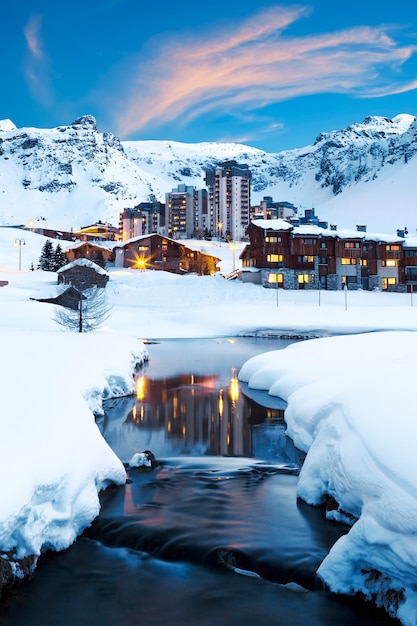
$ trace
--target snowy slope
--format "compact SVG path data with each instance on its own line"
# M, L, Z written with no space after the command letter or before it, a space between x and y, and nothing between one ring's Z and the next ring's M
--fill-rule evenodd
M167 141L121 141L111 133L98 131L95 119L88 115L77 119L72 124L52 129L16 128L10 120L0 121L0 225L29 222L43 216L49 226L64 229L77 228L100 219L117 225L121 209L147 201L152 194L163 203L166 193L179 184L203 187L206 170L227 159L234 159L249 166L252 172L252 204L258 203L265 195L294 203L301 211L313 207L321 218L345 227L354 227L356 223L367 224L371 230L392 232L398 227L407 226L411 232L417 227L415 216L414 185L417 164L417 118L406 113L391 119L380 117L369 117L344 129L320 134L312 145L274 154L236 143L201 143L189 144Z

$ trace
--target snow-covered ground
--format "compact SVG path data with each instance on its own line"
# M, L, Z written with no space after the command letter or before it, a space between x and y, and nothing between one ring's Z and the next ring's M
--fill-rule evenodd
M0 227L0 280L9 284L0 288L1 393L0 398L1 470L0 549L21 558L49 547L60 549L71 543L82 528L89 524L98 511L97 491L110 481L121 483L125 480L124 468L100 437L92 412L99 411L103 393L128 393L134 361L147 355L140 338L199 337L245 334L343 335L300 342L276 354L262 355L246 363L239 375L251 385L287 399L286 417L290 436L308 453L299 481L299 496L316 505L328 494L341 505L328 514L354 522L349 533L335 545L318 572L333 590L345 593L358 590L373 598L377 597L408 626L417 622L417 467L414 451L417 434L413 397L417 355L417 304L410 295L375 292L277 291L216 277L178 276L167 273L109 269L110 280L106 289L112 310L104 328L92 334L67 334L54 322L54 306L30 299L56 291L56 274L29 270L31 261L36 265L45 239L32 233L23 233L25 244L21 248L22 271L18 272L18 249L12 244L23 232ZM225 273L233 268L233 252L227 244L201 242L200 246L213 246Z

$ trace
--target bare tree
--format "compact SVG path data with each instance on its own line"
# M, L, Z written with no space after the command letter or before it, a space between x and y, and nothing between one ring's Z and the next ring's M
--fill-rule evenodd
M76 309L64 306L56 306L55 311L55 321L69 331L80 332L91 332L98 329L109 317L111 308L108 304L104 288L93 287L82 290L75 290L78 294L78 300Z

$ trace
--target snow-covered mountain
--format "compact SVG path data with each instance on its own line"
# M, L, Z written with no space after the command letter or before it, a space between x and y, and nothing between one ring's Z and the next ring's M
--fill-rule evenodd
M52 227L67 229L76 228L100 220L118 224L120 210L147 200L152 195L164 202L165 193L180 184L204 187L205 171L230 158L248 164L252 172L252 204L257 204L264 195L294 203L301 210L314 207L318 216L340 226L351 227L358 223L368 225L368 229L389 232L406 225L411 233L417 226L415 199L415 181L417 177L417 117L403 113L394 118L370 117L343 130L320 134L311 146L272 154L239 143L204 143L188 144L166 141L121 141L111 133L98 131L95 118L88 115L76 119L72 124L52 129L18 128L9 120L0 121L0 225L43 221Z

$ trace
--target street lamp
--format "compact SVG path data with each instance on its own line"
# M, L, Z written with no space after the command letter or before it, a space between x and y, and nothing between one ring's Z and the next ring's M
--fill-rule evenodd
M19 273L21 270L21 248L23 245L27 245L25 243L25 239L21 238L16 238L14 244L16 246L18 246L19 250Z
M230 244L230 249L232 250L233 258L233 272L235 271L236 267L235 258L237 246L236 243L232 242Z

